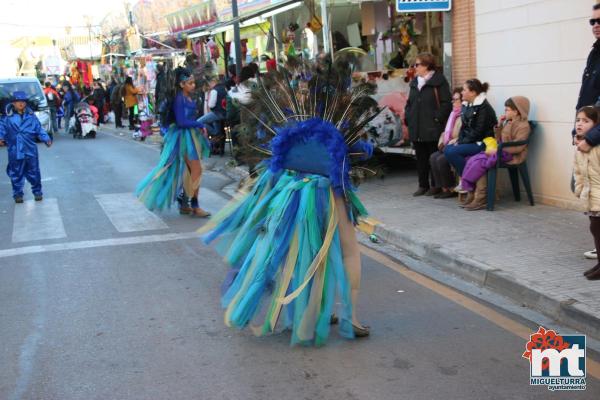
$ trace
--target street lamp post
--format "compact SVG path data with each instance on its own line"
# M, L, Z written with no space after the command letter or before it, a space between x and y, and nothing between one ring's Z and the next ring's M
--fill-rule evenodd
M232 16L235 22L233 26L234 28L234 41L236 60L236 77L239 77L241 75L242 61L240 31L240 25L237 19L239 15L238 6L237 0L232 0Z

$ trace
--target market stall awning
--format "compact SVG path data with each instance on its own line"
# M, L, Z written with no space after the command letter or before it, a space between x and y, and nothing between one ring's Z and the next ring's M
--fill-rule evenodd
M131 53L131 57L135 57L158 56L156 57L164 56L168 56L174 54L179 54L188 52L186 49L170 49L144 48Z
M233 28L234 23L239 22L242 27L254 25L262 23L268 18L272 16L300 6L303 4L302 0L284 0L279 2L251 12L242 15L237 18L218 22L214 24L204 26L188 32L188 38L192 38L216 34Z

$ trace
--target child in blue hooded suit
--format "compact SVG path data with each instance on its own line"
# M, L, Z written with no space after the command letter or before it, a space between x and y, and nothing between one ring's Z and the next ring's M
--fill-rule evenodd
M11 180L13 192L13 197L16 203L23 203L24 178L31 184L35 200L40 202L43 198L37 146L35 140L40 140L50 147L52 142L49 136L42 127L34 112L27 104L28 97L26 93L21 91L14 91L12 98L12 104L7 105L6 114L0 121L0 146L6 145L8 149L8 157L7 174Z

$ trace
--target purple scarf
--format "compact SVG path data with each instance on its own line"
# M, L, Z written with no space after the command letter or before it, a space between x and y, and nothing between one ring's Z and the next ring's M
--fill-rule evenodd
M461 112L461 108L454 108L451 113L449 117L445 128L443 142L446 146L451 139L455 123L457 118L460 116Z

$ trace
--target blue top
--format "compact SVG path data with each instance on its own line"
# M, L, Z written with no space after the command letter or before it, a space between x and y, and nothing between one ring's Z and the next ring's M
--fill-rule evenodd
M373 147L368 141L359 141L348 148L343 135L333 124L317 117L298 122L290 123L282 127L276 128L277 134L271 141L272 156L270 160L270 169L274 174L283 169L288 169L306 173L318 174L329 178L335 192L340 194L352 188L349 175L350 169L350 160L348 154L357 152L364 153L360 159L367 159L372 155Z
M79 95L72 89L67 91L64 97L63 102L64 103L69 107L73 106L76 103L80 101L80 99Z
M196 102L192 100L187 98L182 92L178 92L173 103L173 113L174 111L176 125L181 128L201 128L205 125L195 120L197 111Z
M4 140L8 148L8 153L9 159L15 160L20 160L26 157L37 157L38 153L35 141L36 138L43 142L49 142L51 139L42 127L38 119L30 108L26 108L23 114L16 113L11 103L7 108L7 115L0 120L0 139Z

